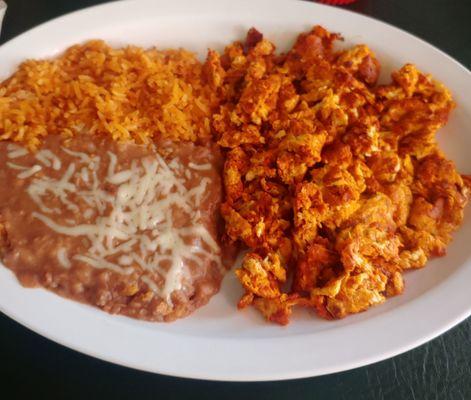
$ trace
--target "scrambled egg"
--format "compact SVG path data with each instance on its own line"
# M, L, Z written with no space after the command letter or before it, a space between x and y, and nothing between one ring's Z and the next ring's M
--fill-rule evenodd
M210 50L204 68L205 80L217 94L222 106L212 120L218 143L227 152L223 176L226 195L221 211L226 223L226 241L245 245L249 250L236 274L246 292L238 304L240 308L253 305L270 321L286 325L295 305L312 308L321 317L329 319L363 311L404 290L403 273L406 269L423 267L430 257L444 255L452 233L461 223L468 196L470 178L460 176L453 163L445 158L436 144L435 132L445 124L454 104L449 91L442 85L410 64L393 73L391 84L377 86L380 65L373 52L364 44L337 53L332 47L340 37L317 25L309 32L301 34L290 51L281 55L275 54L275 46L254 29L249 30L245 43L236 42L226 48L222 55Z

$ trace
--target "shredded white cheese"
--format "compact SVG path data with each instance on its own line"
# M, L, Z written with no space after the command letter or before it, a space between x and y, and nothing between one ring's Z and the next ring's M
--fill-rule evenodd
M52 151L45 149L46 150L41 150L37 152L35 158L47 167L51 167L51 165L54 170L60 170L61 166L61 162L60 160Z
M18 148L11 151L7 154L8 158L12 158L11 159L20 157L24 156L28 154L28 150L24 148Z
M25 179L35 174L40 171L41 171L42 167L39 165L35 165L30 168L18 174L17 177L20 179Z
M211 164L207 163L203 164L196 164L191 162L188 164L189 168L191 168L198 171L209 170L211 169Z
M70 268L71 264L71 263L67 255L67 249L63 247L61 247L57 252L57 258L60 265L65 268Z

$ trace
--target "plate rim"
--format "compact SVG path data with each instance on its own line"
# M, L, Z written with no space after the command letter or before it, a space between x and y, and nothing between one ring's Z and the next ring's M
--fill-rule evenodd
M61 345L80 352L89 356L109 362L139 370L186 378L200 379L220 381L264 381L293 379L317 376L343 371L378 362L410 350L435 338L453 327L471 315L471 304L465 309L443 322L440 327L435 329L428 334L422 335L420 339L412 340L407 343L392 350L348 362L343 362L342 366L333 365L329 368L318 369L315 373L310 367L290 372L284 372L264 374L260 372L256 375L248 375L241 373L228 375L223 372L219 374L213 372L211 376L203 371L186 371L180 372L173 369L158 365L150 369L138 363L124 361L115 357L91 350L70 340L52 334L43 326L38 326L29 322L6 307L0 299L0 310L10 318L36 333ZM45 29L50 25L61 23L69 18L73 18L81 14L90 13L98 9L111 9L117 4L127 3L127 5L151 3L151 0L128 0L126 1L114 1L77 10L57 17L37 25L30 29L14 37L0 46L0 54L5 50L38 31ZM389 29L408 36L412 40L445 58L459 68L471 79L471 71L461 63L443 51L421 38L391 24L372 17L356 13L352 11L336 8L336 12L350 14L356 18L365 19L385 26ZM293 5L294 0L253 0L252 3L269 4L280 3ZM315 3L306 3L310 7L321 9L334 9L332 7ZM421 298L422 304L432 293L425 293ZM174 0L174 3L184 3L191 0ZM199 3L210 4L211 0L203 0ZM232 0L219 0L220 3L230 3ZM152 3L167 4L163 1L159 0ZM243 0L239 4L248 4L249 0ZM447 282L442 282L439 287Z

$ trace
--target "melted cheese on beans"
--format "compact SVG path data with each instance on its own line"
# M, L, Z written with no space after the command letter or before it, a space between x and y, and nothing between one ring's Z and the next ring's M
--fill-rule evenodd
M60 248L56 257L63 268L69 268L72 260L82 262L94 268L101 269L105 268L121 274L133 273L132 265L137 265L147 272L140 278L152 290L171 304L170 296L172 292L181 289L185 268L184 260L199 262L206 257L220 263L219 246L202 223L198 209L204 199L209 178L202 178L199 185L187 190L184 183L188 180L187 171L175 158L168 163L158 154L131 162L130 168L119 171L117 155L108 151L106 159L65 148L60 149L74 159L58 179L47 174L48 169L60 170L62 166L60 157L49 150L38 151L35 155L36 165L25 167L17 161L28 152L15 145L9 145L7 157L15 162L7 162L8 167L19 171L17 177L21 179L32 178L25 189L38 208L32 215L52 230L62 235L86 237L91 245L86 252L69 257L65 248ZM76 223L58 218L61 208L48 206L46 200L52 196L60 202L61 206L73 212L81 212L79 207L71 198L71 194L90 207L81 214L87 219L95 215L93 223ZM106 191L98 178L98 171L103 162L107 166L106 183L116 190ZM185 213L192 220L183 227L175 228L174 215L179 211ZM206 170L210 168L209 164L193 164L189 167L195 170ZM164 283L160 287L150 278L154 273L161 277Z

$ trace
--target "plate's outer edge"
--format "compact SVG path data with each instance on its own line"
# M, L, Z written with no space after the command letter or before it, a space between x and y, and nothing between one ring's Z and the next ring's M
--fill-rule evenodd
M136 324L123 329L118 320L106 319L101 320L82 306L76 305L74 317L58 321L52 310L35 310L28 302L28 295L12 304L11 300L17 293L17 288L5 287L0 300L0 310L24 326L58 343L97 358L141 370L182 377L212 380L241 381L260 381L290 379L322 375L362 366L388 358L411 349L441 334L463 320L471 314L471 291L467 290L471 275L468 268L461 268L433 291L426 293L418 299L389 313L350 327L348 333L349 340L345 341L345 332L327 332L329 342L336 345L330 348L316 348L316 354L309 351L309 345L320 339L325 339L324 334L308 335L271 339L241 340L226 338L208 340L200 337L177 337L140 328ZM311 3L288 0L220 0L216 2L209 0L175 0L171 2L164 0L136 0L103 4L62 16L39 26L11 40L0 47L0 58L6 57L12 65L24 59L27 51L20 50L23 45L40 44L42 40L66 27L71 27L71 33L79 25L98 24L100 20L119 20L127 17L151 15L237 15L249 17L254 13L276 16L311 15L316 22L320 20L348 19L352 23L368 25L368 29L386 33L419 50L424 57L438 58L463 79L463 92L471 92L471 74L467 69L444 53L420 39L388 24L351 12ZM444 311L415 324L403 325L409 316L428 315L431 309ZM356 346L370 332L383 333L368 342L368 346ZM136 343L154 343L153 349L139 347ZM54 311L61 310L65 301L56 303ZM92 326L95 330L80 329L84 326ZM0 277L9 273L3 267Z

